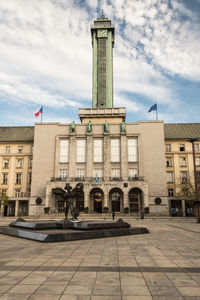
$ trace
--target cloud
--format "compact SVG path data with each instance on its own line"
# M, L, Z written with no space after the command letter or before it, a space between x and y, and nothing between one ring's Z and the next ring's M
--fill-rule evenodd
M176 76L198 82L200 78L200 55L199 51L200 37L200 25L197 14L187 8L181 1L175 0L171 1L165 0L101 0L97 1L89 0L81 1L67 0L47 0L43 1L37 0L0 0L0 88L1 102L8 98L10 102L22 103L26 105L43 104L50 107L74 109L78 107L91 106L92 100L92 50L89 26L98 15L98 11L103 8L105 15L112 19L116 29L116 38L114 52L114 91L115 97L114 102L118 107L126 104L130 112L144 112L144 105L139 101L140 97L151 103L155 101L164 106L178 107L181 103L174 80Z

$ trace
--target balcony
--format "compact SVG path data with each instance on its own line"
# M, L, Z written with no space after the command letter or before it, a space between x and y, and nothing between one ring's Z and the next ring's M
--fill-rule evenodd
M51 177L50 180L50 182L85 182L96 182L96 181L100 182L108 180L109 181L143 181L145 180L144 177L108 177L110 178L100 177L96 178L96 177L61 177Z

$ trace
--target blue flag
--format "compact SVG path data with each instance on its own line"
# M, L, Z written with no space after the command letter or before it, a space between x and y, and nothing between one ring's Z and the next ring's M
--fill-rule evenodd
M95 182L98 183L99 183L99 178L97 172L96 175Z
M148 113L154 110L158 111L157 110L157 104L155 104L149 109Z

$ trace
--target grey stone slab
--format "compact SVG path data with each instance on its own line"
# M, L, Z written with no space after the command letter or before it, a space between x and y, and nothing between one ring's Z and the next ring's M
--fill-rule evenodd
M0 299L3 300L25 300L29 299L30 295L31 294L4 294L0 296Z
M94 286L93 295L110 296L120 296L121 294L121 290L119 285L114 285L106 286L106 287L103 285L96 285Z
M155 286L149 286L149 288L151 295L156 296L167 296L174 297L175 300L177 298L175 297L182 296L179 292L175 287L157 286L159 287Z

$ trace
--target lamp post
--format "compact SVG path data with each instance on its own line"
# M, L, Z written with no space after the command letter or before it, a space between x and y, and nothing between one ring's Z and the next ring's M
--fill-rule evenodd
M197 138L192 138L188 140L192 143L192 150L193 158L194 174L195 189L196 203L197 220L197 223L200 223L200 207L199 194L198 185L196 169L195 154L195 149L194 142L198 140Z

